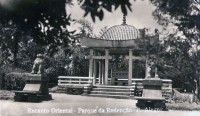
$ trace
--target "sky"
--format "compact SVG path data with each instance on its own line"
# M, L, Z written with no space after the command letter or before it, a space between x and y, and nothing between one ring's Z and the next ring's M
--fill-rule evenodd
M132 0L132 12L128 12L128 14L126 18L126 21L128 25L132 25L138 29L147 28L151 31L153 32L155 28L158 28L160 30L162 30L162 28L154 19L152 15L153 10L154 12L155 6L150 3L149 0L135 0L137 1ZM96 34L98 34L102 28L106 26L109 28L115 25L119 25L122 24L123 15L121 11L120 7L115 11L111 13L104 10L104 19L101 21L100 22L98 18L96 18L96 22L94 24L93 22L90 16L90 15L83 17L84 13L84 10L81 9L80 6L75 3L74 2L74 6L69 7L68 5L67 10L68 11L66 12L71 13L71 17L75 19L85 19L91 22L93 26L94 32ZM77 28L76 25L72 24L70 28L71 29L75 29Z

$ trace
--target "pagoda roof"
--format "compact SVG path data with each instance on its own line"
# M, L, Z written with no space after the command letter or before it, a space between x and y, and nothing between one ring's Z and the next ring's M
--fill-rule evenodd
M141 37L140 34L140 33L134 26L125 24L121 24L123 25L117 25L110 28L104 33L103 34L100 38L100 39L107 40L128 40L137 39Z
M81 37L80 40L82 46L91 47L96 48L94 47L99 48L118 48L127 47L134 48L138 48L138 45L137 45L135 40L119 40L121 41L117 40L106 40L93 38L87 37Z
M154 40L158 40L158 36L155 35L151 36L142 36L142 31L137 29L133 26L132 25L128 25L125 23L124 23L120 25L116 25L111 27L106 31L104 32L100 38L93 38L85 36L78 37L81 43L82 46L85 46L91 48L129 48L138 49L142 49L144 48L144 44L141 48L141 43L145 42L143 41L148 41L148 39Z

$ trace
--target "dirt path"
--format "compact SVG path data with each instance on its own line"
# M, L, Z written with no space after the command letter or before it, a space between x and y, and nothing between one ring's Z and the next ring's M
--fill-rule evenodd
M71 116L82 115L86 116L91 115L99 116L103 115L116 116L123 116L121 115L128 116L178 116L176 115L183 116L196 116L200 115L200 112L178 111L161 111L141 110L137 109L135 105L136 101L134 100L119 99L105 98L91 97L76 95L59 94L53 93L52 95L54 100L48 101L44 101L40 103L34 103L16 102L9 100L1 100L0 102L1 116L54 116Z

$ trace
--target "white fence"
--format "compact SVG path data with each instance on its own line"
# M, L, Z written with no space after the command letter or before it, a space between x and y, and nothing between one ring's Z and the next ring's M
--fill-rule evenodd
M58 79L58 86L61 90L66 91L67 88L71 90L77 88L83 88L83 92L85 92L82 94L88 94L91 90L93 83L93 79L95 78L91 77L85 77L69 76L59 76Z
M68 86L73 86L77 87L76 86L78 87L81 86L79 87L84 86L82 87L87 86L91 86L93 82L93 77L83 77L69 76L59 76L58 79L58 86L63 86L70 87Z

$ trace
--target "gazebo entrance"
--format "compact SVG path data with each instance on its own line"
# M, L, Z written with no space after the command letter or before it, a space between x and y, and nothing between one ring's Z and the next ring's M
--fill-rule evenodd
M89 77L94 77L94 81L93 82L94 85L110 85L131 86L132 82L133 74L133 61L136 60L141 60L145 61L145 59L144 55L137 56L133 55L134 50L133 49L119 48L112 49L98 48L91 48L90 50L90 54L85 58L89 59Z

